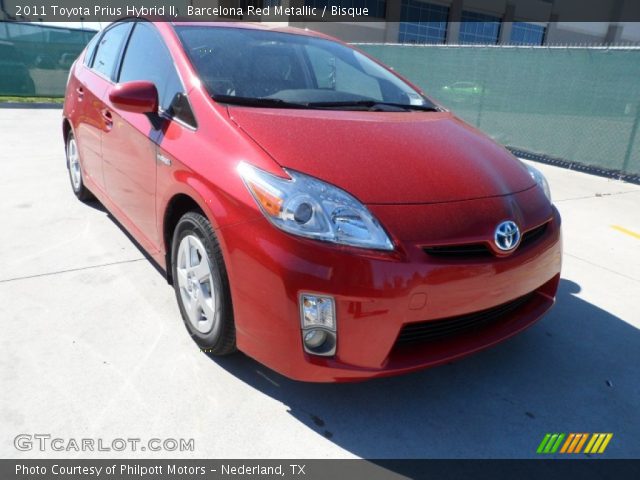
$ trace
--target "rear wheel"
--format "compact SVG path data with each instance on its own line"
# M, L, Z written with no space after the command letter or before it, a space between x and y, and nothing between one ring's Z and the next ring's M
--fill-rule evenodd
M229 286L223 258L217 239L209 221L200 213L190 212L182 217L175 228L172 245L172 275L176 296L185 326L196 343L204 350L215 355L226 355L236 351L235 331Z
M73 134L69 132L67 140L66 148L67 166L72 188L74 193L79 200L84 201L90 200L94 197L89 190L84 185L77 143Z

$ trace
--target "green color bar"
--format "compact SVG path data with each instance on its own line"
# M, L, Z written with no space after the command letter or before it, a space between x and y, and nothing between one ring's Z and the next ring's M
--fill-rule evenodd
M553 446L558 436L558 434L553 434L550 439L545 448L544 451L545 454L551 453L551 449Z
M551 436L551 434L546 434L539 446L537 450L538 455L539 454L543 453L544 448L548 441Z
M560 446L562 441L565 437L565 434L563 433L558 436L558 437L555 444L554 445L551 450L551 453L556 453Z

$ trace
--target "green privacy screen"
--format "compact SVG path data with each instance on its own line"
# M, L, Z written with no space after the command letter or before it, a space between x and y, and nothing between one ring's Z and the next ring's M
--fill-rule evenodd
M63 96L69 69L72 63L96 32L91 30L61 28L37 24L14 22L0 22L0 96Z
M362 44L358 47L396 69L466 121L478 127L502 144L518 149L585 165L590 165L640 175L640 132L636 133L640 117L640 49L488 47L459 47Z
M634 175L640 175L640 110L640 49L624 48L561 48L425 46L368 44L358 46L396 69L467 121L486 132L502 144L528 152L586 165L590 165ZM15 22L0 22L0 95L43 96L63 96L69 67L94 34L91 30L58 28L44 25Z

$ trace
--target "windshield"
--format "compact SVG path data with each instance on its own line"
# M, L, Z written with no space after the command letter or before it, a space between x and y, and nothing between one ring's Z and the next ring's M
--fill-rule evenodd
M252 29L198 26L177 26L176 30L185 50L211 96L221 102L264 107L291 107L349 109L356 108L370 108L378 104L387 104L403 110L420 109L433 109L434 105L396 76L357 51L333 41L301 35Z

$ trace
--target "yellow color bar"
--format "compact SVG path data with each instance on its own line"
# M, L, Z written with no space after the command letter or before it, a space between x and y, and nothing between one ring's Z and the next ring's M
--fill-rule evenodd
M598 434L598 438L596 441L596 442L592 448L591 453L596 453L598 450L606 435L604 434Z
M633 237L637 239L640 239L640 234L617 225L613 225L610 227L620 232L628 235Z
M608 445L608 444L612 438L613 434L611 433L606 434L606 435L605 439L600 447L600 448L597 453L604 453L605 450Z
M584 453L591 453L592 446L593 446L596 441L599 435L594 433L591 437L591 438L585 449Z

